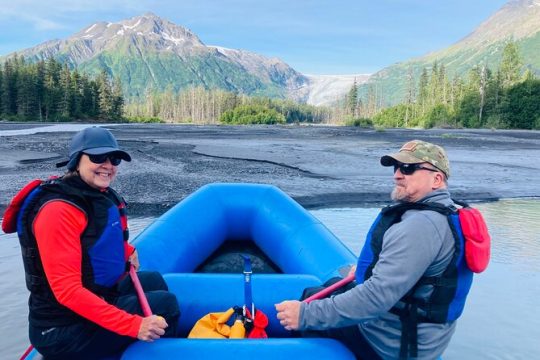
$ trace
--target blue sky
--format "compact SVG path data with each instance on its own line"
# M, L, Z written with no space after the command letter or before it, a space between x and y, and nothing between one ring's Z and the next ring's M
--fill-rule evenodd
M0 0L0 55L34 46L50 39L64 38L97 21L113 22L139 15L149 11L192 30L205 44L252 51L267 56L280 58L297 70L306 74L349 74L372 73L394 63L447 47L469 34L481 23L505 4L507 0L285 0L106 0Z

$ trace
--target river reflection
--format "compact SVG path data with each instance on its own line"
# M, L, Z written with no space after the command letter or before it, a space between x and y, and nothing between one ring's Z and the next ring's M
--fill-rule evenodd
M444 360L473 359L540 359L540 348L537 344L540 334L540 319L537 308L537 301L540 297L540 199L513 199L491 203L475 204L484 214L493 239L492 260L487 271L475 277L474 285L470 293L464 315L460 318L455 336L444 356ZM4 234L0 231L0 330L0 359L12 359L20 357L28 345L27 334L27 292L24 286L24 277L18 242L15 236ZM362 246L365 235L378 212L379 208L344 208L340 209L323 209L310 211L358 255ZM152 222L153 218L130 218L130 232L134 236Z

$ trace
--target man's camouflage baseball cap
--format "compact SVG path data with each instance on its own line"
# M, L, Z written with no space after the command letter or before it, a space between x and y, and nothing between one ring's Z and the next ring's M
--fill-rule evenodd
M396 162L408 164L413 164L427 162L431 164L441 171L449 178L450 172L450 167L447 155L443 148L437 145L427 142L419 140L413 140L404 144L401 148L398 153L388 154L381 157L380 161L383 166L393 166Z

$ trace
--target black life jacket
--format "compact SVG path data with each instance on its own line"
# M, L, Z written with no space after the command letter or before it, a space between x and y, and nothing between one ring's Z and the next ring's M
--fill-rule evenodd
M129 237L127 226L126 205L124 200L112 189L102 192L91 188L78 177L74 176L66 179L55 179L46 181L34 189L25 197L21 207L17 214L17 228L26 276L26 286L30 290L29 309L29 321L32 326L47 327L68 325L81 320L80 316L62 305L56 300L46 278L33 231L33 222L40 209L49 201L61 200L71 204L84 212L87 219L87 225L80 238L82 254L82 282L83 286L104 299L109 300L116 296L116 285L125 274L127 267L125 259L124 243Z
M458 216L457 209L444 206L437 203L403 203L383 208L368 232L365 243L360 255L356 272L357 282L362 283L371 277L373 269L378 261L383 244L383 237L387 230L393 225L400 222L403 214L409 210L430 210L438 212L446 216L454 239L454 252L448 265L441 275L428 277L424 275L390 311L400 316L402 327L400 358L407 358L408 354L412 357L417 357L417 326L419 322L440 323L452 322L461 315L465 305L466 298L472 284L473 274L466 264L464 253L464 240ZM414 296L418 288L425 285L433 285L433 291L428 299L420 299Z

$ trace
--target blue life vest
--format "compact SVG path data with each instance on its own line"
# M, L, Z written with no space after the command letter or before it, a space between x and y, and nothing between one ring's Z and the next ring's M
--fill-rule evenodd
M402 215L409 210L429 210L438 212L446 216L454 239L454 253L448 265L441 275L428 277L424 275L390 311L400 316L402 324L401 352L400 356L404 358L409 354L413 357L417 357L417 326L418 322L441 323L453 322L462 314L465 304L466 298L472 284L473 274L466 264L464 253L464 239L458 217L457 209L444 206L437 203L403 203L383 208L369 230L357 264L356 279L359 284L371 278L373 269L378 261L383 244L384 235L391 226L401 221ZM420 299L414 296L418 288L425 285L433 285L433 291L428 299Z
M49 201L61 200L71 204L84 212L88 223L81 236L80 242L82 253L82 283L85 288L106 299L111 299L116 296L116 284L125 275L127 268L123 242L128 240L127 221L125 211L125 201L111 189L101 192L91 188L76 176L66 179L55 179L44 182L27 195L17 216L17 228L26 276L26 284L31 293L29 303L30 312L29 317L30 324L39 327L47 327L68 325L80 320L80 316L58 303L47 281L32 228L33 221L41 208Z

